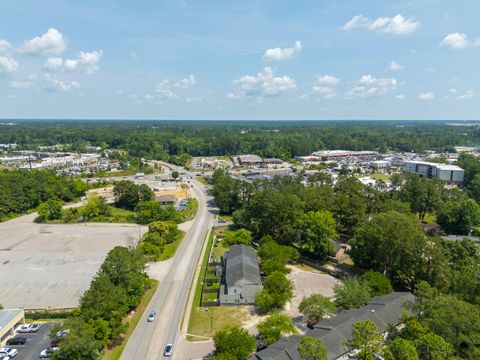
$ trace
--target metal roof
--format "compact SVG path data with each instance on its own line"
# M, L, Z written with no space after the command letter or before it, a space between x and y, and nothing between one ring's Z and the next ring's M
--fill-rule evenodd
M226 283L227 287L235 286L237 284L257 284L261 285L261 280L258 262L256 256L256 251L251 247L242 244L240 245L235 244L230 247L226 257Z
M23 309L17 308L13 309L6 309L0 310L0 330L5 326L20 313L23 312Z

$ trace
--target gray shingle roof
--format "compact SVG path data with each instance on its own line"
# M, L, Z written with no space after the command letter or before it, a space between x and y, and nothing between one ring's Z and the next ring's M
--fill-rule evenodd
M321 320L313 329L304 334L321 340L328 350L327 359L330 360L336 359L347 352L348 350L344 343L351 335L352 324L359 321L368 320L372 320L377 326L378 331L382 333L388 330L388 324L396 325L400 322L405 305L409 301L413 301L414 297L411 293L405 292L394 292L384 296L375 297L362 308L341 311L331 318ZM276 343L261 351L256 354L257 359L262 360L301 360L296 348L301 338L297 336L283 337Z
M228 288L238 283L245 284L257 284L261 285L261 280L258 262L256 256L256 251L251 247L241 244L243 245L232 245L229 250L226 257L226 284Z

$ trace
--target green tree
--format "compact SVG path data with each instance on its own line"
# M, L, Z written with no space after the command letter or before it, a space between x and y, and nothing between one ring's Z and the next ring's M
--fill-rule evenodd
M174 171L171 173L171 177L176 180L177 179L178 179L180 175L179 173L180 172Z
M137 185L130 181L126 180L123 180L116 183L114 187L114 193L116 206L122 208L129 210L134 210L137 205L139 201L139 190Z
M336 224L332 214L328 211L319 211L317 212L309 212L300 217L298 224L300 231L300 237L299 242L303 249L315 255L322 260L326 258L334 252L335 248L333 241L337 236L336 229Z
M345 309L359 308L365 305L371 298L370 293L370 289L368 283L363 279L355 277L348 277L341 280L341 282L336 284L334 288L336 300L335 301L336 305Z
M320 339L317 339L313 337L306 336L302 336L300 342L297 347L297 349L302 360L327 360L327 355L328 351Z
M90 195L87 201L87 204L81 210L82 215L86 216L88 220L89 219L93 219L102 216L109 216L111 213L110 209L104 198L96 195Z
M358 349L359 351L357 358L363 360L374 360L376 355L380 353L382 348L383 340L382 335L378 333L376 324L370 320L365 320L357 322L352 325L352 334L351 338L346 343L350 349Z
M445 341L442 337L431 333L427 333L419 336L415 341L415 346L420 359L431 360L448 360L453 358L453 346L449 343Z
M366 219L367 206L364 185L359 180L352 176L341 176L335 187L335 201L334 210L335 216L339 224L339 230L352 234L355 228L363 223Z
M177 237L179 232L177 224L172 222L162 221L156 221L149 224L149 233L156 233L160 235L164 239L166 243L172 243Z
M232 359L241 360L247 358L255 350L256 346L255 338L248 333L245 329L239 327L231 326L232 327L227 327L219 331L214 335L213 339L215 347L215 354L218 356L222 354L229 355Z
M440 204L443 191L443 185L439 179L431 179L415 176L417 175L406 175L406 180L401 189L400 194L400 199L409 203L410 203L412 211L418 214L420 220L423 220L427 212L432 212L437 209Z
M374 215L370 221L358 229L356 236L351 242L352 249L350 255L357 266L374 270L389 275L394 281L410 287L412 287L416 278L422 270L422 265L425 260L423 253L425 246L425 236L422 230L416 221L407 215L399 213L395 211Z
M448 202L443 205L438 212L437 217L437 222L447 233L451 234L468 235L472 229L480 224L480 206L472 199L464 199L466 200Z
M259 333L258 337L267 345L273 344L279 340L281 336L286 335L295 331L292 320L288 315L277 312L271 314L264 321L260 322L257 326Z
M335 312L336 308L334 303L328 298L320 294L313 294L308 297L303 299L300 304L298 310L306 316L309 322L318 323L323 317L327 315L331 315Z
M293 297L293 285L283 273L279 272L273 272L265 278L263 290L257 294L256 303L257 309L261 312L265 313L277 309L281 309L285 304L288 301Z
M398 337L388 342L386 350L384 356L386 360L419 360L419 356L416 349L414 344L411 341Z
M290 244L296 237L296 230L294 226L302 213L302 201L295 195L271 189L266 189L255 194L246 209L246 216L248 217L251 229L257 236L262 237L269 235L277 242L285 244Z
M55 360L99 360L101 357L101 352L104 344L95 337L95 329L78 318L71 321L67 324L70 332L67 336L61 339L61 345L60 350L53 353L51 358Z
M37 210L39 215L36 220L38 222L50 221L53 220L60 219L62 215L62 201L51 199L39 205L38 210Z
M365 279L368 284L370 291L370 296L380 296L388 294L392 292L393 288L390 281L387 277L380 273L375 271L370 270L362 276L364 280Z
M135 204L135 206L138 205L138 201L139 202L153 201L155 197L153 192L148 185L144 184L142 184L138 186L138 200L137 204Z
M225 230L223 234L224 238L223 241L226 245L230 246L236 244L241 244L245 245L250 246L252 242L252 237L251 232L245 229L240 229L236 231L226 230Z

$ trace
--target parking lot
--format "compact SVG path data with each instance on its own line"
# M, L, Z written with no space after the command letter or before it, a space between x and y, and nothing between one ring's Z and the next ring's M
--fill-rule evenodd
M134 246L147 228L132 224L70 224L66 225L38 224L32 222L36 215L30 214L0 224L0 304L7 308L22 307L26 309L55 309L76 307L83 292L89 288L91 280L99 268L109 250L116 246Z
M45 349L50 346L51 340L49 336L50 330L55 324L53 322L44 324L40 327L37 333L29 334L18 334L18 336L26 337L27 341L25 345L17 346L13 346L9 345L8 347L14 348L18 350L18 355L13 359L18 360L29 360L38 359L41 351Z

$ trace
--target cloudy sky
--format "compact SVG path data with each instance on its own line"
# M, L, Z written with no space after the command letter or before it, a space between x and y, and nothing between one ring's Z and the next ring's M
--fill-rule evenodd
M294 1L262 0L149 0L55 1L18 0L2 3L0 11L0 118L227 119L480 119L480 29L478 21L480 2L476 0L388 0L298 0Z

